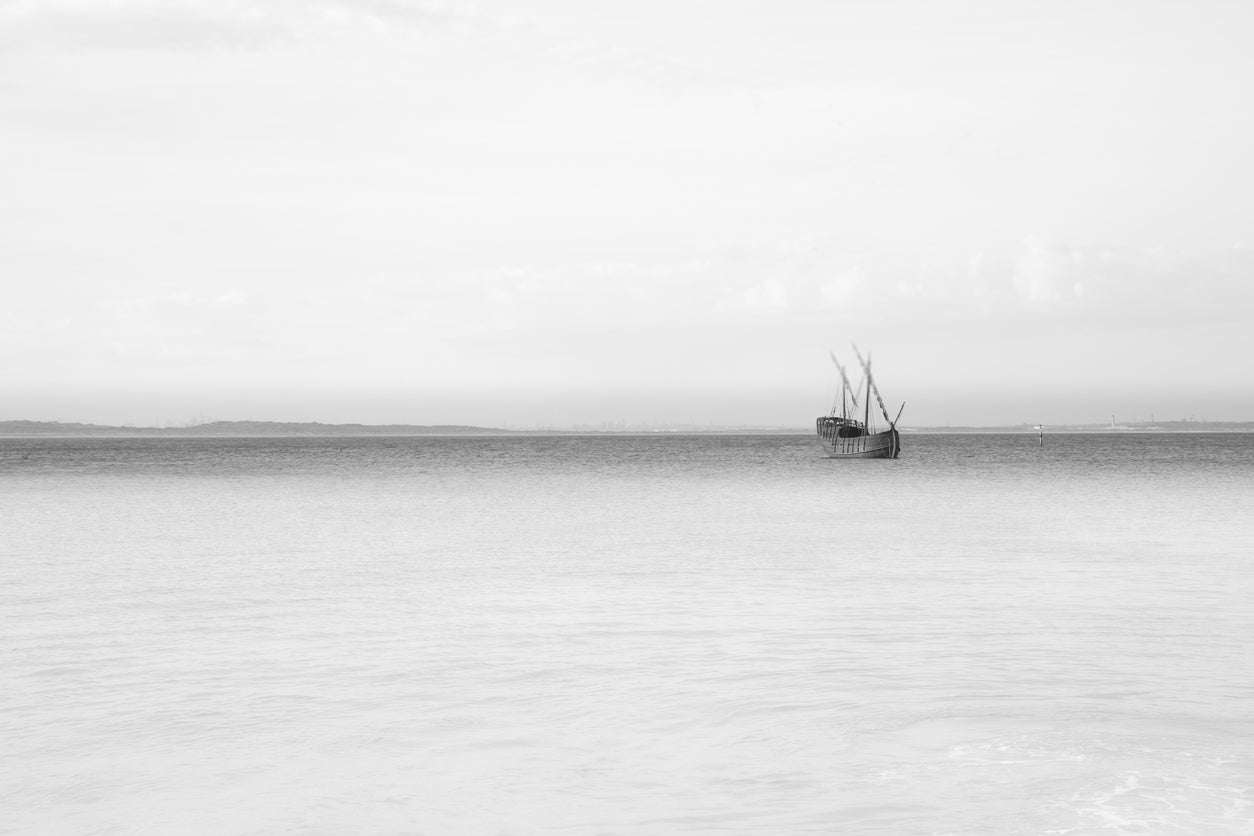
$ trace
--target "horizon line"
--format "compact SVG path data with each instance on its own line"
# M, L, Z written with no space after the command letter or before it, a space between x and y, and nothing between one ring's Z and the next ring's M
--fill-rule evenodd
M0 421L0 437L108 436L113 437L131 435L189 437L233 436L238 437L291 436L306 437L329 436L365 436L369 437L568 434L596 435L753 433L758 434L808 434L813 429L804 425L756 424L702 424L694 422L613 422L534 425L530 427L497 427L463 424L364 423L354 422L325 423L318 421L222 420L172 426L163 426L9 419ZM1153 422L1045 424L1043 432L1073 433L1182 432L1254 431L1254 421L1215 421L1183 419ZM983 432L1014 433L1041 433L1042 424L1024 423L977 425L926 425L900 428L902 432L933 434Z

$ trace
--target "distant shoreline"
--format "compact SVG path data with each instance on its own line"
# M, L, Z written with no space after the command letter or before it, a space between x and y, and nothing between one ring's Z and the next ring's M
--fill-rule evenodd
M402 425L326 424L315 422L219 421L181 427L146 427L18 420L14 421L0 421L0 437L284 437L334 437L508 435L510 430L460 425Z
M508 429L462 425L381 425L246 421L221 421L185 427L141 427L17 420L0 422L0 438L196 438L435 437L556 436L696 435L809 435L814 431L809 427L695 426L636 427L619 429L605 429L590 427ZM1180 422L1158 422L1154 425L1072 425L1046 426L1044 435L1073 434L1104 434L1231 433L1254 432L1254 422ZM1037 428L1029 425L1008 426L901 427L902 433L914 435L973 434L1038 434Z

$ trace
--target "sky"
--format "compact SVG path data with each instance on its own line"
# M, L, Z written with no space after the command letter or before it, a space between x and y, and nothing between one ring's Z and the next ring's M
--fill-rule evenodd
M871 354L878 386L904 426L1254 419L1254 56L1254 5L1246 2L893 0L411 2L380 0L0 0L0 418L154 425L200 418L531 427L626 422L807 426L830 407L838 379L828 351L855 365L851 343Z

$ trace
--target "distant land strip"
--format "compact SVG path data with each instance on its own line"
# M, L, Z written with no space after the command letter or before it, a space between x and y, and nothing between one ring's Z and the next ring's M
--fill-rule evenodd
M1182 420L1178 421L1159 421L1155 423L1109 423L1044 425L1044 434L1080 433L1089 434L1133 433L1205 433L1254 432L1254 422L1226 421L1201 421ZM1001 426L946 426L900 427L902 433L942 434L981 433L1027 433L1036 434L1040 431L1037 424L1022 424Z
M163 427L123 425L119 426L49 421L10 420L0 422L0 437L65 436L88 437L206 437L213 436L262 437L410 436L576 435L585 434L697 433L794 434L805 432L803 428L765 426L635 425L602 426L578 425L560 427L500 428L463 425L357 424L330 424L315 422L217 421L183 426Z
M115 426L93 424L15 420L0 422L0 436L436 436L459 435L494 435L509 434L508 430L460 425L414 425L392 424L383 425L341 424L253 421L217 421L194 425L174 427Z
M118 426L50 421L9 420L0 422L0 437L206 437L433 436L555 435L694 434L810 434L814 429L807 427L680 425L619 425L611 427L590 425L509 429L461 425L359 424L327 424L316 422L220 421L173 427ZM1254 432L1254 422L1180 420L1153 423L1045 425L1045 434L1058 433L1157 433ZM1038 433L1037 425L1023 424L998 426L945 426L901 427L902 433L921 434L1007 433Z

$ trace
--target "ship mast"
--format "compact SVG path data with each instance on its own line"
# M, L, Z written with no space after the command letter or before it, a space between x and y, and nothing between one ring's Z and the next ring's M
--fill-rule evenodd
M837 359L833 352L829 352L830 357L838 369L842 380L842 404L841 415L842 421L847 420L848 416L848 403L846 400L846 394L852 402L853 409L858 407L856 391L849 381L845 368Z
M864 419L863 426L869 434L870 429L869 422L869 408L871 389L871 382L869 362L865 365L866 379L866 391L864 395Z
M868 383L867 406L869 412L869 404L870 392L874 391L877 401L884 416L885 420L889 422L891 427L894 423L889 417L877 387L875 387L871 377L870 362L870 355L864 361L855 344L853 347L856 355L866 374Z

